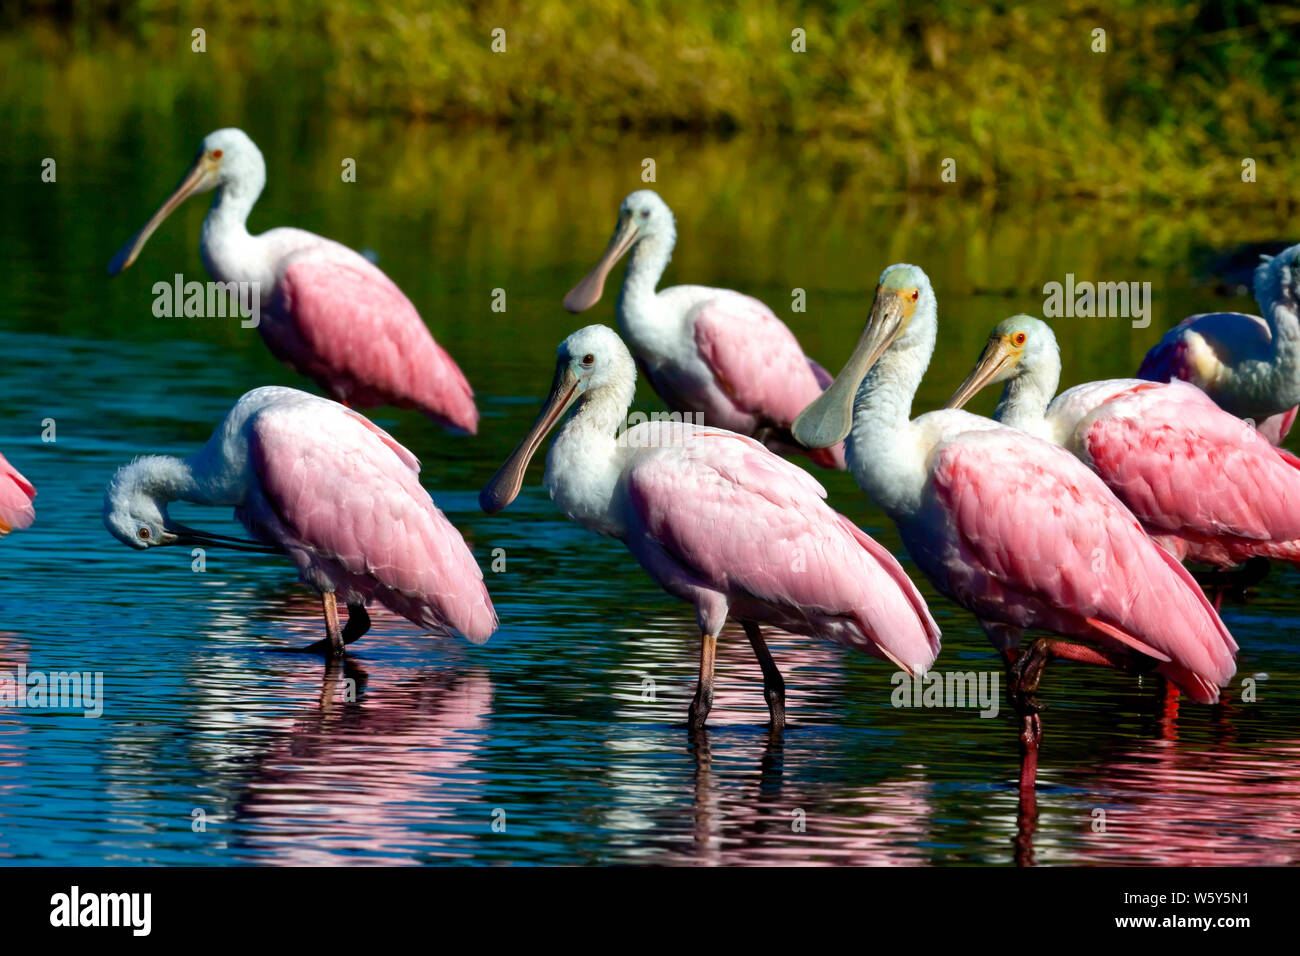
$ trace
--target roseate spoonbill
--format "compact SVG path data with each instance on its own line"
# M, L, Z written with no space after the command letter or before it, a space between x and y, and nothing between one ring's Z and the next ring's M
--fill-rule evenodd
M103 515L106 528L123 543L138 549L164 545L219 547L287 555L299 570L301 581L321 594L327 638L307 648L336 658L370 627L366 605L372 598L423 628L444 634L454 629L473 643L484 643L496 628L496 616L479 567L465 542L418 482L419 462L405 447L357 412L329 400L286 387L260 387L240 397L204 447L191 457L146 456L120 468L106 490ZM256 542L199 531L169 519L167 503L178 500L231 507ZM340 630L337 603L346 603L350 618Z
M1185 382L1157 383L1136 379L1105 380L1074 386L1052 399L1059 382L1061 364L1058 344L1050 326L1038 319L1020 314L996 325L974 370L949 401L949 408L960 408L985 385L1006 381L994 418L998 421L1065 448L1091 468L1135 515L1151 535L1177 557L1220 566L1234 566L1256 555L1300 562L1300 460L1271 444L1246 423L1218 407L1205 393Z
M822 637L886 660L913 674L927 671L938 653L941 636L918 591L889 552L824 503L825 491L810 475L748 437L720 429L673 421L647 421L619 434L634 395L636 370L631 354L613 330L596 324L573 333L560 345L552 389L533 427L479 495L484 512L498 513L517 497L529 462L546 435L572 405L577 407L548 452L545 483L561 511L584 527L621 540L655 581L671 594L694 605L701 636L701 673L689 716L692 730L702 729L712 703L716 640L729 614L741 623L762 669L773 731L784 726L784 682L759 629L764 623L798 634Z
M36 490L32 484L0 455L0 537L16 529L25 529L33 523L35 515L32 503L36 495Z
M804 354L799 343L787 326L760 300L732 291L701 286L676 286L655 292L677 240L673 213L653 189L632 192L621 205L613 237L598 264L564 297L564 308L578 314L599 302L608 273L623 255L632 253L616 309L618 326L651 384L672 411L701 416L695 423L714 426L754 437L780 453L807 455L822 467L844 469L843 446L809 452L793 442L788 430L793 420L832 380L828 372Z
M246 229L246 220L266 182L266 167L260 150L241 129L225 128L204 137L194 164L177 188L139 232L121 248L107 269L114 276L132 264L153 232L186 198L215 189L216 193L202 229L199 249L207 270L219 282L253 283L260 294L260 333L275 356L322 387L333 398L356 407L387 405L416 409L442 425L474 434L479 417L469 384L454 360L437 344L412 303L378 267L348 247L303 230L280 227L255 236Z
M1007 658L1010 696L1022 718L1022 790L1032 790L1041 726L1034 690L1049 658L1067 658L1118 667L1155 668L1199 702L1213 703L1234 672L1236 644L1187 571L1144 533L1137 521L1096 475L1065 450L1012 428L957 410L941 410L910 419L910 406L933 352L937 333L937 303L927 275L917 266L898 264L884 270L860 341L834 384L794 422L793 434L808 445L824 447L847 437L847 458L859 486L896 521L909 554L942 593L974 613L990 641ZM1016 653L1026 629L1042 629L1074 640L1035 640Z
M1179 378L1200 387L1223 409L1236 416L1254 420L1261 433L1276 445L1286 435L1295 419L1300 399L1300 245L1293 246L1272 258L1265 256L1255 272L1254 292L1263 316L1234 313L1195 314L1174 327L1146 354L1136 377L1164 383Z

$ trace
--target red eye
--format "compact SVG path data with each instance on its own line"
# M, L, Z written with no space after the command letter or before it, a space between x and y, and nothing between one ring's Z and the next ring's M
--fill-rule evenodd
M1024 332L1018 332L1013 337L1013 345L1020 346L1025 343L1027 337Z
M213 151L211 155L215 159L219 159L223 156L223 151L219 149Z
M911 301L916 302L919 298L919 290L913 290L911 297Z

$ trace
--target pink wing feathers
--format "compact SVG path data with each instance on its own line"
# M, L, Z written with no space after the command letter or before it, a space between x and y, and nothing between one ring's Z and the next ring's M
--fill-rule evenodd
M1221 410L1204 392L1180 385L1139 387L1107 403L1078 436L1100 477L1154 533L1170 533L1192 540L1228 536L1244 539L1243 561L1252 544L1300 539L1300 472L1247 423Z
M479 418L469 383L452 358L435 341L412 303L382 271L349 249L329 243L292 253L283 262L271 309L273 316L263 323L263 331L276 354L322 385L341 401L365 407L384 404L417 409L442 424L475 434Z
M721 391L742 411L783 430L788 430L799 414L827 388L833 377L804 354L798 341L785 324L760 301L737 293L710 299L698 307L692 325L698 352L713 374ZM825 467L843 469L845 465L843 442L831 448L808 452L812 460Z
M929 669L940 648L940 634L922 598L895 558L823 502L825 491L808 473L778 457L754 440L728 432L664 423L647 423L629 433L629 441L650 445L625 472L629 499L636 521L651 539L707 586L734 598L741 594L818 619L843 618L856 623L854 628L813 627L815 631L920 673ZM636 553L640 535L631 535L627 544ZM647 430L658 430L658 438L646 439Z
M36 494L34 486L29 482L0 455L0 537L13 530L27 528L33 523L35 516L32 502Z
M1024 612L1017 626L1040 627L1076 636L1116 640L1162 662L1159 668L1197 701L1212 703L1235 671L1235 642L1192 578L1173 557L1150 540L1132 516L1097 477L1067 451L1007 429L995 429L941 445L934 454L932 476L935 498L958 534L962 570L949 572L948 590L979 616L1007 622L1007 610Z
M390 446L398 443L376 426L360 427L352 414L340 414L323 404L305 403L265 408L252 419L250 453L265 499L294 540L285 544L301 569L313 568L376 599L421 626L440 631L453 628L475 643L482 643L496 630L496 615L476 561L461 536L419 484L408 453L399 456Z

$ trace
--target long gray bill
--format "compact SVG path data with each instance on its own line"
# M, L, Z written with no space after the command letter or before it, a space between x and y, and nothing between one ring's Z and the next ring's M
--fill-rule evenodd
M563 300L563 306L568 312L579 313L593 307L602 296L604 283L613 267L631 247L637 238L637 227L635 221L629 218L619 225L606 250L596 265L581 281L570 290Z
M827 448L843 440L852 428L853 405L860 383L901 330L900 313L896 298L891 295L886 303L878 292L869 318L851 356L833 383L796 418L792 426L793 436L804 446L813 449Z
M535 422L518 446L479 493L480 509L489 514L495 514L507 507L519 494L528 465L542 442L551 429L578 397L578 380L565 360L562 356L558 363L551 391Z
M133 264L149 238L165 219L190 196L201 191L208 171L201 156L173 192L135 236L126 242L118 251L108 266L109 276L115 276Z

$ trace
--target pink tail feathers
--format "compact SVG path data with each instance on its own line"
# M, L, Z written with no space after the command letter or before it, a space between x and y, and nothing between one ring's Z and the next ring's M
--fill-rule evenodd
M35 514L32 502L36 495L35 487L0 455L0 535L6 534L11 530L27 528L34 522Z
M454 359L436 341L431 343L436 351L437 360L424 369L424 376L416 391L420 411L440 424L457 428L471 435L476 434L479 421L479 413L475 403L471 386Z

